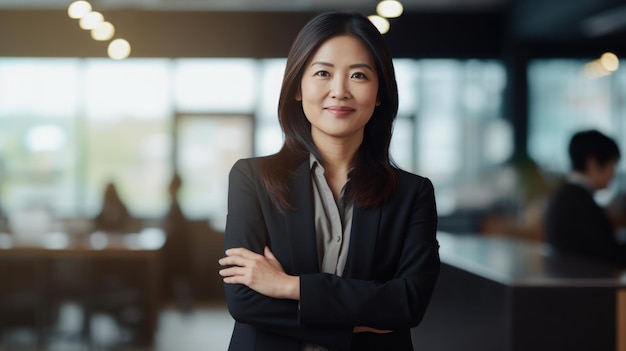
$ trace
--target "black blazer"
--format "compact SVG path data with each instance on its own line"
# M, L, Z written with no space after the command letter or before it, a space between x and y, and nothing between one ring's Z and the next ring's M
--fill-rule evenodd
M553 195L548 204L544 218L546 238L548 243L559 251L580 255L591 259L609 262L615 264L626 265L626 247L618 244L615 238L615 230L607 214L595 201L591 193L581 185L568 183Z
M432 183L428 179L398 170L399 187L390 199L380 206L368 210L355 206L347 261L342 277L320 272L316 246L311 179L308 159L298 167L293 183L289 185L295 195L293 202L296 210L281 214L271 201L261 177L262 166L267 157L239 160L232 168L229 178L228 214L225 232L225 248L245 247L262 254L264 246L269 246L288 274L301 276L301 301L275 299L264 296L243 285L224 284L229 311L236 321L229 350L238 351L248 350L299 351L303 342L317 344L336 350L413 350L410 329L420 323L425 312L438 276L440 263L436 235L437 217ZM353 326L365 326L395 331L388 334L352 333Z

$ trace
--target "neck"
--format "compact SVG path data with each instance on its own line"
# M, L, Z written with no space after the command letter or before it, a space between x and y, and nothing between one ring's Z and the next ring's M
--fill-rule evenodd
M347 176L347 174L352 167L354 159L362 140L362 138L358 140L353 139L351 140L341 139L325 140L322 142L315 140L316 145L324 161L324 169L332 174L343 174Z
M580 184L584 186L592 192L596 191L597 189L592 180L584 173L578 171L575 171L571 172L568 178L569 182Z

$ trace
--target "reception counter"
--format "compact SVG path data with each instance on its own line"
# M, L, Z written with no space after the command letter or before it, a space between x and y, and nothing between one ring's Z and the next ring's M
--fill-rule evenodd
M499 237L489 237L471 234L452 234L441 231L438 235L442 265L441 274L431 304L421 325L413 330L415 350L464 351L478 350L483 351L552 351L563 350L626 351L626 271L615 267L553 252L547 245Z

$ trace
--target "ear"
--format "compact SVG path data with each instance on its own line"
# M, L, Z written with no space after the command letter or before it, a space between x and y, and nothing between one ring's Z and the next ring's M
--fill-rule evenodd
M298 90L295 95L295 100L298 101L302 101L302 99L301 92Z
M380 98L378 97L377 96L376 103L375 105L377 106L380 106L381 104Z

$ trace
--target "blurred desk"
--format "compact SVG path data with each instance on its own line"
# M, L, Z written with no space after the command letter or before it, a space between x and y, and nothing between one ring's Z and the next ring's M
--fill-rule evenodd
M49 267L54 267L61 262L71 262L71 265L80 267L80 275L65 277L80 283L83 287L86 326L84 331L89 337L91 313L96 312L106 298L103 294L102 284L105 272L110 273L123 274L131 271L141 273L132 275L133 285L140 287L137 299L142 316L141 328L136 338L143 344L152 344L157 324L159 305L159 275L160 251L165 241L164 233L157 230L148 229L140 233L128 234L99 232L83 235L67 235L63 233L49 233L37 238L22 238L0 233L0 265L9 265L16 262L36 262L45 268L45 283L41 285L44 290L42 295L46 297L46 305L50 308L55 291L61 291L60 283Z
M441 274L430 306L422 324L413 331L415 349L502 351L516 351L529 350L540 351L569 350L626 351L626 304L626 272L619 268L552 252L548 246L538 243L498 237L488 237L472 234L452 234L443 232L438 234L442 264Z

